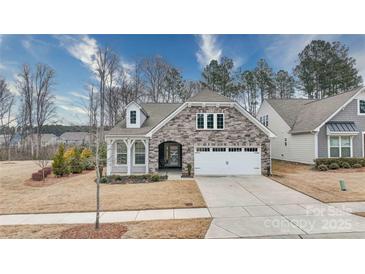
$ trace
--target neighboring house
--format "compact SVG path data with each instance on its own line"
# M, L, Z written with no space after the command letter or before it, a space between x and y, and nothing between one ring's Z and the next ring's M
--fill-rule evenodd
M277 137L272 142L272 158L303 163L312 164L314 159L328 157L365 157L365 88L361 87L338 95L319 100L297 99L269 99L264 101L259 110L257 116L263 124L275 133Z
M67 145L82 145L89 144L90 142L89 133L87 132L64 132L60 137L60 142L61 142Z
M270 138L276 137L269 129L264 126L237 103L214 92L204 90L182 104L154 103L139 104L132 102L126 106L126 119L104 134L107 144L107 175L123 173L127 174L156 172L160 169L172 168L181 169L183 173L187 173L188 165L192 165L192 172L196 175L227 175L260 174L269 170L271 165L270 152Z
M41 134L41 146L43 147L48 146L57 145L59 141L59 139L56 135L52 134ZM28 144L32 143L31 142L31 135L29 135L25 138L25 142ZM37 134L33 134L33 138L34 144L37 144Z

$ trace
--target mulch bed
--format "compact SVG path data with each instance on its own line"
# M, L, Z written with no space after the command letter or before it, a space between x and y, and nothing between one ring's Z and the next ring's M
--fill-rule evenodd
M365 167L361 167L363 168L355 168L345 169L341 168L336 170L330 170L330 169L326 172L342 173L348 173L361 172L365 172Z
M93 170L86 170L79 174L70 174L66 176L60 177L58 177L53 174L48 175L45 180L45 182L41 181L35 181L31 179L31 178L24 181L24 185L34 187L44 187L52 185L58 183L62 182L67 179L70 178L76 177L78 176L87 174L91 172L96 172Z
M60 236L61 239L120 239L127 231L127 226L120 224L100 224L100 227L97 231L95 228L95 224L82 224L84 225L79 225L63 231Z

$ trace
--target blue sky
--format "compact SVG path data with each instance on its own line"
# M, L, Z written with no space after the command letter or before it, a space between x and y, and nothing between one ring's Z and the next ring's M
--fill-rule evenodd
M63 124L83 124L86 120L86 116L81 106L86 98L85 84L91 80L92 57L98 46L108 46L118 53L125 67L131 66L135 60L148 56L161 55L173 65L181 70L185 79L199 80L201 76L201 69L212 59L218 59L224 56L232 58L236 68L252 69L259 58L265 58L274 70L285 69L291 71L296 62L298 53L313 39L322 39L330 41L340 41L350 47L350 55L356 58L358 69L365 80L365 35L0 35L0 75L6 78L10 84L11 90L16 94L14 80L22 64L46 63L56 70L56 83L55 90L58 119Z

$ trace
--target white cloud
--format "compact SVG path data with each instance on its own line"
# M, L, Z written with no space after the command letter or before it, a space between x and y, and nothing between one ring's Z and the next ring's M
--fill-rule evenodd
M71 92L69 93L75 97L87 100L89 99L89 97L85 95L78 92Z
M199 46L199 50L196 54L197 60L202 67L206 66L212 60L217 60L219 61L222 56L222 50L219 46L217 41L217 37L214 35L200 35L198 39L200 40L198 42Z
M96 39L91 38L87 35L61 35L56 37L60 42L61 46L62 46L68 51L70 55L77 59L87 66L90 70L94 71L96 66L95 61L95 57L97 53L98 47Z
M85 109L84 109L80 107L74 106L70 106L59 104L58 106L67 111L74 112L72 113L85 114L86 116L87 112Z

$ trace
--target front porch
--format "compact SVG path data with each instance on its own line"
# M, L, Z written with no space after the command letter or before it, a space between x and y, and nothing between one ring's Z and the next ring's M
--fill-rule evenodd
M134 174L149 173L149 139L141 137L106 137L107 147L107 175L109 176L113 174L125 174L129 175Z

